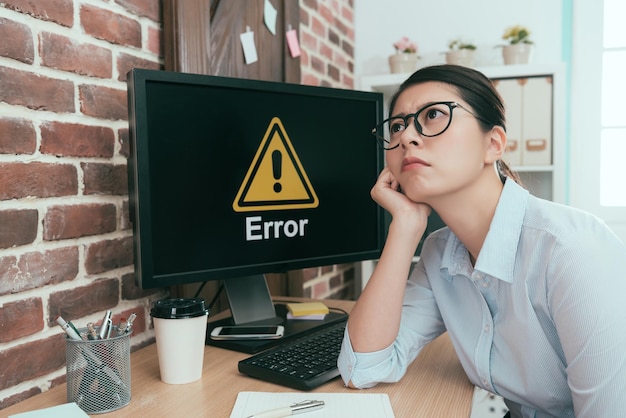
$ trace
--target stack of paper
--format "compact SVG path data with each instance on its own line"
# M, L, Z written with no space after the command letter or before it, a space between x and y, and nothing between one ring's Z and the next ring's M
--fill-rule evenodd
M307 400L319 400L325 403L323 408L299 415L305 418L395 418L388 395L381 393L312 393L258 392L240 392L233 409L230 418L246 418L263 412L288 406Z
M42 409L32 411L9 416L9 418L56 418L54 417L63 418L79 418L83 417L90 418L82 409L80 409L76 403L68 403L48 408Z
M291 303L287 304L288 311L287 319L297 319L320 320L324 319L326 315L329 311L328 307L324 304L320 302L309 302L307 303Z

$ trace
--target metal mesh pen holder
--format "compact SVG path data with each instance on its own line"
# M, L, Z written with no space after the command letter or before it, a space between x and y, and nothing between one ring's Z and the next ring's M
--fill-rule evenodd
M105 413L119 409L129 404L131 398L130 361L130 332L118 336L97 340L74 340L67 337L66 342L67 402L76 402L83 411L94 414ZM78 329L81 335L87 335L87 329Z

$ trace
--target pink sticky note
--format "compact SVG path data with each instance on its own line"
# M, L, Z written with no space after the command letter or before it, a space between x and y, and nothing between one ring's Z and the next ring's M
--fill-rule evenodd
M294 58L300 56L301 52L298 41L297 34L295 29L291 29L286 32L286 37L289 49L292 57Z

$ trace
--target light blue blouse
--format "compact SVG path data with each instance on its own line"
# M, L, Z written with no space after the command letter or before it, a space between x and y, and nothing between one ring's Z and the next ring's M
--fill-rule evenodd
M395 342L387 348L374 353L354 353L347 328L338 364L343 380L361 388L371 387L380 382L398 381L423 347L430 341L447 330L463 367L472 383L503 397L514 417L626 417L626 247L601 220L585 212L534 197L511 180L507 180L484 244L474 267L464 246L448 228L437 231L427 238L420 257L407 282L400 330Z

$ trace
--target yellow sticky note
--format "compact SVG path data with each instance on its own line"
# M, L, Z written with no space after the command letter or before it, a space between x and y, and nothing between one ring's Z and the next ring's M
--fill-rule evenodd
M286 305L290 313L294 316L301 316L319 314L328 314L329 310L327 306L320 302L309 302L305 303L290 303Z

